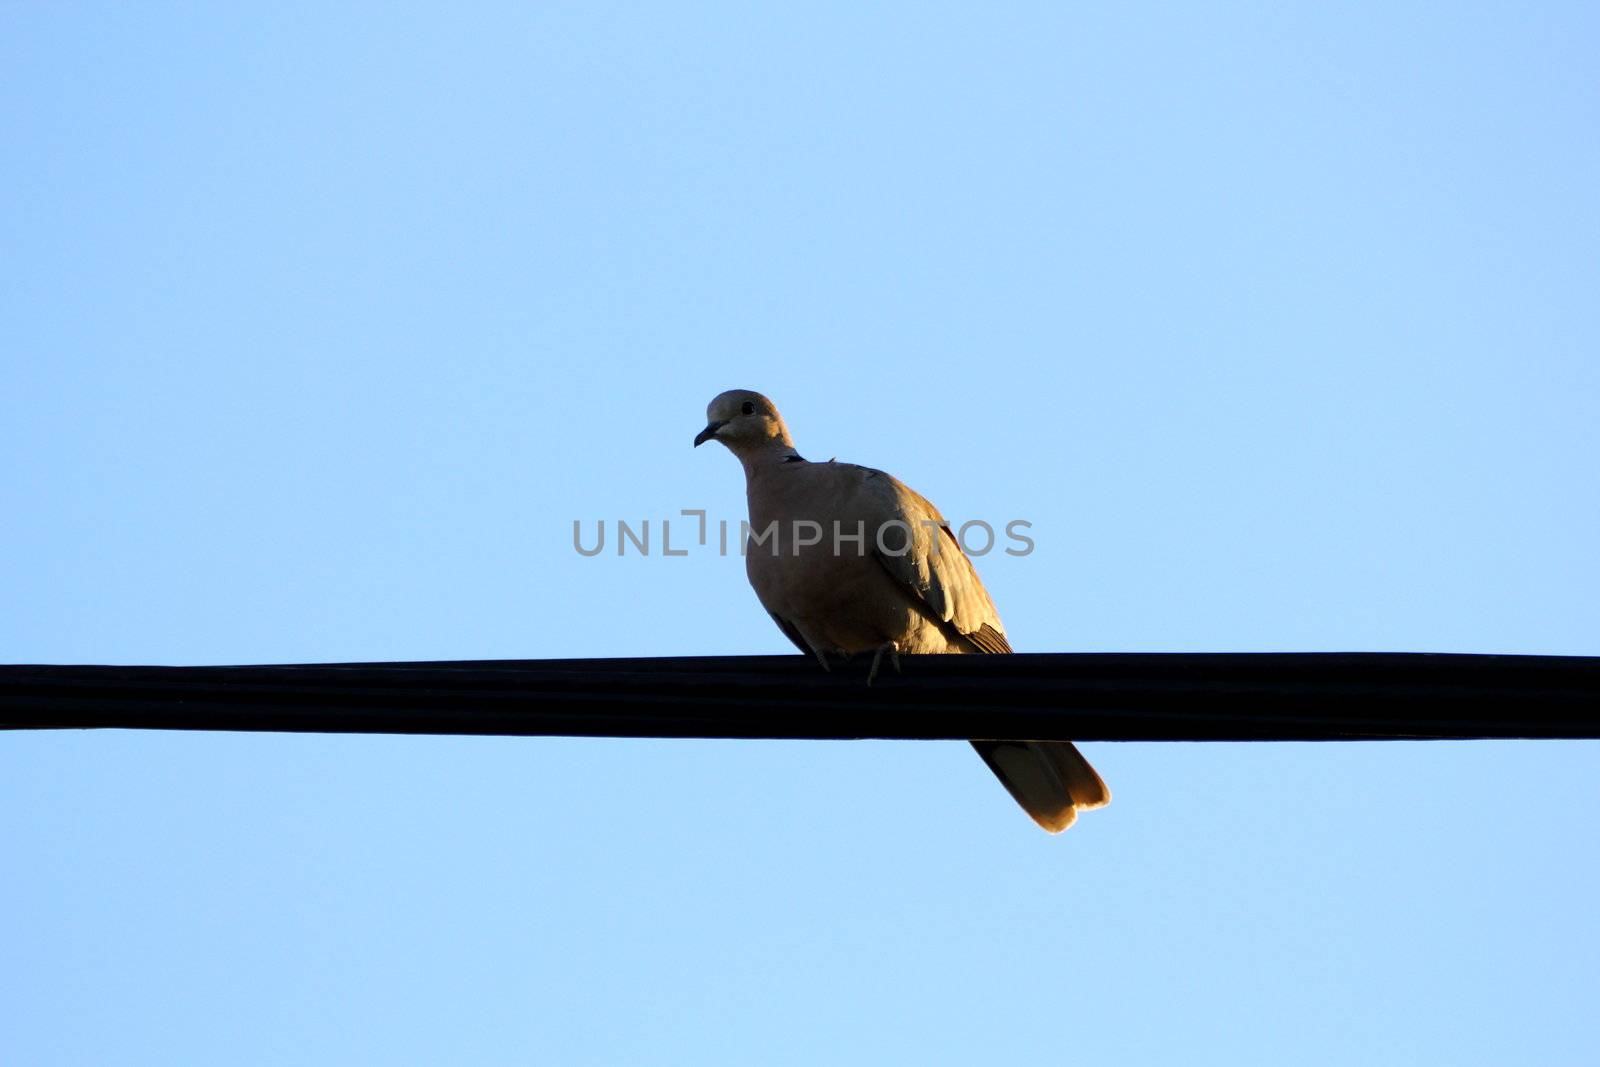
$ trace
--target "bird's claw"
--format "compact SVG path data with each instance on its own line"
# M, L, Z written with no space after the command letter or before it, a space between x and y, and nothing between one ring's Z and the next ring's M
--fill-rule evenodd
M898 656L898 643L893 641L888 641L876 649L872 663L868 673L867 684L870 688L877 675L883 658L886 652L897 675L902 673L900 662Z

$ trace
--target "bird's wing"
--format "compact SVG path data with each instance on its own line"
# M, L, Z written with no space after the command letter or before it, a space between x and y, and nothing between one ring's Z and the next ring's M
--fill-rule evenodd
M811 655L815 652L804 639L800 632L791 622L775 612L768 611L769 615L788 639L793 643L802 654Z
M900 522L906 525L886 533L873 549L875 558L902 594L911 597L927 616L974 646L974 652L1011 653L1000 617L975 568L943 516L926 498L886 473L868 468L858 468L861 491L879 523ZM896 555L902 531L908 535L907 551Z

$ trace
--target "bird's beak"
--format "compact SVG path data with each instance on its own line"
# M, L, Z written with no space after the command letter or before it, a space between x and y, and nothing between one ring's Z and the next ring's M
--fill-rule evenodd
M703 430L698 433L694 439L694 448L715 437L717 431L724 425L726 420L719 421L711 421Z

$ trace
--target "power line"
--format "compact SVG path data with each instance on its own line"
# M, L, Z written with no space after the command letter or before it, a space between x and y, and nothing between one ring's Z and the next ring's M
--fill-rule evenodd
M424 662L194 667L0 665L0 728L94 728L424 734L830 739L1053 739L1147 741L1266 741L1508 738L1600 738L1600 657L1571 657L1386 653L1093 654L902 657L902 675L885 666L875 686L867 688L863 658L827 673L802 656Z

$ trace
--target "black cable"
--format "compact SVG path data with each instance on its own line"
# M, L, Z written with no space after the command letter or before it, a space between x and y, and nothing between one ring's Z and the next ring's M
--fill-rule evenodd
M1572 657L1385 653L1097 654L902 657L902 674L885 664L875 685L866 687L864 657L826 673L809 657L792 656L381 663L209 667L0 665L0 728L110 728L316 732L738 738L1049 739L1153 741L1529 738L1600 738L1600 657Z

